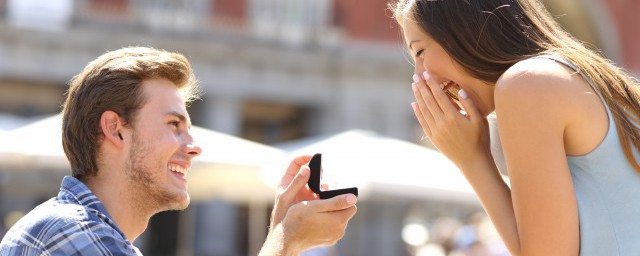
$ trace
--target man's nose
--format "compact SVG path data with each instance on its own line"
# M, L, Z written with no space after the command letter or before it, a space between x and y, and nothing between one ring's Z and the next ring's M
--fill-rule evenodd
M202 148L194 141L192 136L190 135L192 134L188 134L187 138L187 142L185 146L182 148L183 152L191 158L193 158L201 154L202 152Z
M193 158L201 154L202 150L201 147L192 142L190 143L189 143L183 148L183 152L191 158Z

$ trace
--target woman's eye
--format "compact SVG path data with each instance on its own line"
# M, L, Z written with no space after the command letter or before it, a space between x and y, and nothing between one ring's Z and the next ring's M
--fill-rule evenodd
M423 52L425 50L420 50L416 52L415 56L416 58L419 57L420 57L420 56Z
M179 127L179 122L177 121L173 121L169 122L169 124L175 126L175 127Z

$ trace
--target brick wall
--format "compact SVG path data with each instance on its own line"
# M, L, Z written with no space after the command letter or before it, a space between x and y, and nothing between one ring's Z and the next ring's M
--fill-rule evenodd
M247 18L247 12L248 8L247 4L247 0L213 0L212 5L213 17L218 18L229 19L237 21L245 21Z
M393 42L399 42L401 38L397 24L393 21L391 12L387 10L388 0L334 0L334 20L338 26L343 28L347 37L355 40L370 41Z

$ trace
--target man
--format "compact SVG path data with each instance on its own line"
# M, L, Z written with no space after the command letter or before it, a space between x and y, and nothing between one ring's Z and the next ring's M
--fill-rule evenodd
M197 89L189 63L182 55L148 48L125 48L102 55L88 64L83 71L72 79L63 111L63 147L72 168L72 177L64 177L58 196L38 206L12 227L0 244L0 255L141 255L140 251L131 243L144 231L153 215L162 211L186 209L190 200L187 190L187 179L192 159L201 154L201 148L195 144L189 132L191 124L185 105L195 98ZM293 160L283 177L276 196L269 234L260 255L295 255L303 250L322 245L333 244L342 237L348 221L356 213L355 196L351 195L319 201L305 185L309 177L308 163L311 156L302 156Z

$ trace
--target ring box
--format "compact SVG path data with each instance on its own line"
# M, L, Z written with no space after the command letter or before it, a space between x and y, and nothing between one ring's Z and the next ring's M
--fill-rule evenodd
M342 189L323 191L320 190L320 182L322 169L321 166L321 160L322 154L316 153L312 158L308 165L310 169L310 176L308 181L308 185L311 190L315 193L319 195L320 199L328 199L339 195L351 193L358 197L358 188L356 187Z

